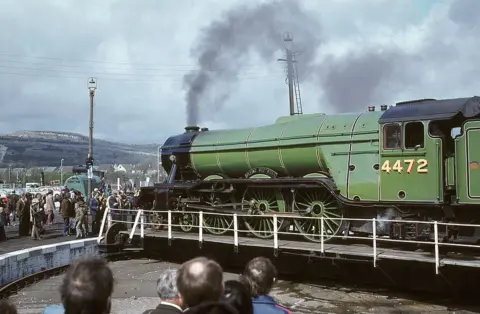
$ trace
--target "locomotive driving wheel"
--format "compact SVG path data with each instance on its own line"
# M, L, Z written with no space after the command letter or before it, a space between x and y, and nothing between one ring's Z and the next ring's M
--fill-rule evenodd
M208 232L212 234L219 235L225 234L227 232L232 228L233 222L233 217L230 215L212 215L204 212L203 221L203 225ZM206 203L212 206L219 205L225 203L223 200L224 199L228 202L234 202L232 197L218 195L212 192L211 198Z
M242 203L247 202L250 204L246 206L242 204L242 210L248 214L257 216L259 217L244 217L243 220L246 227L253 235L259 238L264 238L264 239L273 237L274 232L273 217L261 217L267 214L280 214L285 211L285 204L282 193L279 189L257 188L247 188L242 199ZM284 218L277 218L277 230L280 230L283 223Z
M318 190L319 189L311 190L298 191L295 196L293 209L303 217L319 218L317 219L295 219L294 223L296 227L305 238L311 241L317 242L321 242L321 222L320 218L323 217L323 241L326 242L339 233L342 225L343 217L343 212L341 207L336 199L328 190L324 189Z
M180 216L179 220L179 224L182 231L186 232L190 232L196 227L198 227L198 218L196 214L190 213L182 213Z

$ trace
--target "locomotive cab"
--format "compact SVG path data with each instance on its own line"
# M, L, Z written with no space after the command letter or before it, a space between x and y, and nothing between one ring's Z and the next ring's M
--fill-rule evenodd
M480 147L473 144L480 143L480 123L478 119L480 112L480 97L475 96L471 98L465 98L441 100L428 99L399 103L385 112L380 119L381 155L380 165L381 169L380 179L381 183L380 200L385 201L397 201L421 203L430 203L471 204L480 202Z

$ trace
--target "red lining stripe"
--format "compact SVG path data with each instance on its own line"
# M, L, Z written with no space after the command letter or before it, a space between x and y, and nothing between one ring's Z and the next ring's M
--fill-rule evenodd
M292 313L289 309L277 304L275 304L275 306L281 309L282 309L288 313L286 314L292 314Z

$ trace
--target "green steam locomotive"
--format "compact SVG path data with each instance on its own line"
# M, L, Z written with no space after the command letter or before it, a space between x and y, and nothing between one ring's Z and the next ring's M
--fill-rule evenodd
M162 163L169 176L167 181L141 190L139 201L158 210L180 211L179 221L185 232L198 225L198 216L188 213L181 215L182 211L189 212L193 211L247 214L252 216L238 218L253 235L260 238L273 237L273 214L287 215L276 221L278 230L292 228L311 241L327 240L336 235L368 236L373 233L372 217L381 220L400 220L396 222L380 222L375 225L375 234L394 238L433 240L433 224L421 224L417 221L438 221L475 224L480 217L480 97L474 97L442 100L426 99L404 102L388 107L383 104L378 111L372 106L362 113L326 115L322 113L279 117L274 124L253 128L233 130L211 130L188 126L185 133L170 137L163 145L161 155ZM480 234L478 228L438 226L443 241L470 243L478 243ZM217 216L205 215L204 229L215 234L222 234L233 228L232 215ZM305 217L323 217L323 229L319 219L301 219ZM345 218L362 218L352 222Z

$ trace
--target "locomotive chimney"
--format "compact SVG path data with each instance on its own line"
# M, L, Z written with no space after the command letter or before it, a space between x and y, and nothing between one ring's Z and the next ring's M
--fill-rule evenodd
M388 106L386 105L381 105L381 111L386 111Z
M371 112L375 111L375 106L369 106L368 109L369 112Z
M185 127L185 129L186 133L193 132L198 132L200 131L200 127L196 126L189 126Z

